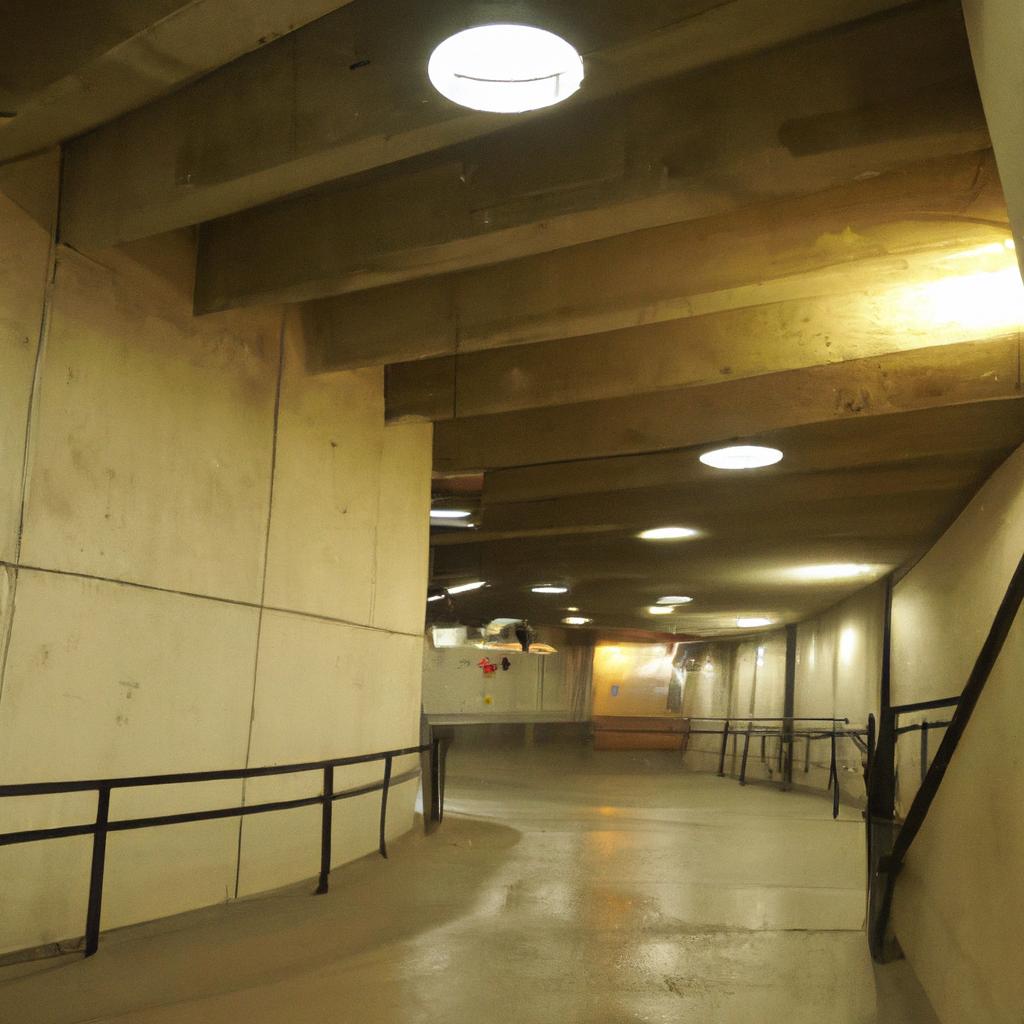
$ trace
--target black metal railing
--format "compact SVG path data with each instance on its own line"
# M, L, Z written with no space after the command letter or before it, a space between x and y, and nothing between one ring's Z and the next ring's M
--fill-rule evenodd
M435 736L429 743L367 754L285 765L117 778L0 785L0 798L48 795L93 791L97 793L96 819L88 823L0 833L0 847L91 834L93 841L85 932L85 957L97 952L100 931L107 837L110 833L161 826L260 814L320 804L322 808L319 876L316 894L327 893L331 860L333 803L378 791L381 795L379 826L379 853L387 858L386 829L388 793L391 787L421 776L421 766L395 776L392 771L395 758L427 753L429 757L429 821L439 822L443 819L445 770L447 743ZM128 819L110 819L110 798L114 790L199 782L236 780L313 772L322 772L322 792L313 796L206 810ZM334 790L334 769L383 761L383 777L377 781L343 790ZM428 801L424 793L425 814Z
M891 959L895 951L888 939L889 924L896 880L904 864L907 854L920 831L973 712L989 678L1024 599L1024 560L1022 556L1009 583L962 693L958 696L887 706L891 617L891 584L886 609L886 635L883 647L883 706L877 751L870 770L868 815L869 839L869 943L873 957L879 961ZM920 728L923 737L934 727L946 730L934 756L924 773L921 784L902 823L896 822L896 749L899 736ZM956 708L949 722L921 723L899 727L899 717L904 714L925 712L950 707ZM922 738L922 754L927 757L927 738Z
M712 735L721 737L717 775L726 777L725 768L730 737L736 743L742 736L743 744L738 780L741 785L746 785L751 739L760 738L762 761L767 762L767 742L770 737L778 740L776 751L777 767L783 789L792 786L795 743L802 741L805 745L804 772L810 771L812 742L827 740L830 744L830 764L828 787L833 797L833 819L839 816L840 796L837 753L838 741L844 738L851 739L866 756L865 777L874 752L875 728L874 717L870 716L866 728L850 728L849 718L805 717L754 717L731 716L690 718L690 722L708 723L721 721L722 727L713 729L689 728L688 735Z

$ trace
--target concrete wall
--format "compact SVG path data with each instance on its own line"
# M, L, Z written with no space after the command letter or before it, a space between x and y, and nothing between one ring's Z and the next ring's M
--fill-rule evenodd
M568 712L572 704L566 677L564 654L538 655L512 651L490 651L472 647L434 649L428 638L423 653L423 705L427 714L451 714L499 717L513 713L525 716L535 712ZM509 668L486 676L478 664L484 657L500 665L503 658L508 658ZM557 647L559 641L552 637L550 641Z
M1024 772L1020 741L1024 725L1020 689L1024 652L1024 622L1019 615L897 884L893 918L895 933L945 1024L1019 1024L1024 1006L1024 885L1019 868L1024 854L1024 826L1019 811ZM1024 546L1024 447L999 468L946 533L895 589L893 615L893 685L897 703L960 693ZM902 802L911 799L915 772L903 779Z
M186 233L87 256L51 244L58 162L50 156L34 163L31 173L0 180L0 278L0 779L16 782L227 768L346 755L418 743L423 606L426 582L431 435L429 425L384 426L382 370L375 369L313 377L305 372L303 326L296 313L270 308L192 318L193 239ZM315 875L319 856L318 810L313 809L115 834L109 841L103 927L110 928L285 884ZM83 932L90 840L76 838L0 849L0 952L78 936ZM111 817L163 813L318 792L320 779L308 777L117 793ZM95 815L95 796L0 800L0 830L90 821ZM339 864L375 848L378 797L374 793L336 806L334 860ZM389 807L392 832L410 828L416 783L398 788ZM379 776L378 765L339 773L339 787Z

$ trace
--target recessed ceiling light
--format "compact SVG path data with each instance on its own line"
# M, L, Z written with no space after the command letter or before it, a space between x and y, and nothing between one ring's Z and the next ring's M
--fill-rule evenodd
M568 625L579 626L585 625L593 621L589 618L580 616L569 616L562 619L563 623Z
M702 463L714 468L730 470L737 470L759 468L772 465L782 460L783 454L780 450L769 447L744 445L723 448L704 453L699 458Z
M471 515L471 511L454 509L431 509L429 514L430 518L443 519L460 519L467 518Z
M438 601L444 598L444 594L435 594L437 595L427 596L427 602L429 603Z
M666 605L676 605L689 603L693 601L693 598L689 596L665 596L658 599L657 604Z
M638 535L640 539L651 540L673 540L693 537L697 535L697 531L690 528L675 526L668 526L649 529L642 532Z
M872 565L856 563L835 563L829 564L808 565L796 567L790 570L790 575L799 579L814 581L850 579L870 575L877 571L877 567Z
M570 606L565 609L565 610L569 612L579 612L579 608L575 606Z
M673 613L676 609L672 606L659 604L650 606L647 608L647 612L652 615L665 615Z
M765 617L738 617L736 620L736 625L741 628L753 628L767 626L772 624L772 619Z
M584 77L584 67L580 55L565 39L543 29L521 24L492 24L472 27L459 32L440 43L431 54L427 70L429 79L438 92L459 105L476 110L500 113L519 113L550 106L568 98L579 89Z
M549 585L539 585L531 587L531 591L534 593L543 594L563 594L568 592L568 587L556 585Z
M446 588L449 594L458 594L476 590L486 586L486 581L476 581Z

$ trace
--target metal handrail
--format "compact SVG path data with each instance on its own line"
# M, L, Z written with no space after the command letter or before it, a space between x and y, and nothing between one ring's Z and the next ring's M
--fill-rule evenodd
M429 743L360 755L283 765L128 777L0 785L0 798L96 791L97 811L94 823L24 830L0 834L0 847L74 836L93 835L93 844L85 935L85 957L91 956L98 950L105 865L106 840L108 833L167 825L252 815L321 804L321 861L316 894L327 893L331 861L333 803L380 790L379 853L387 858L386 829L387 802L390 787L416 778L422 773L419 767L393 777L392 771L394 758L429 752L430 770L430 821L439 822L443 819L445 770L447 743L434 736ZM320 795L231 807L138 818L109 820L110 798L113 790L197 782L222 781L311 772L323 772L323 787ZM334 768L384 761L383 779L341 791L334 790Z
M869 942L872 954L877 961L886 959L886 940L896 881L909 850L921 829L951 761L1024 600L1024 554L1012 576L960 697L892 706L883 711L882 730L891 763L883 766L891 790L894 771L898 716L903 713L956 705L953 717L945 727L945 734L901 825L893 837L890 850L877 856L871 878L871 919L869 923ZM880 802L883 798L890 807L869 807L868 825L889 824L891 832L894 827L890 793L883 794L871 786L871 798Z

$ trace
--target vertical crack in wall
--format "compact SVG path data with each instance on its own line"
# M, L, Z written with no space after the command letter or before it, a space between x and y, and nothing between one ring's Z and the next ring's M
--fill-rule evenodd
M54 206L51 211L51 226L45 274L45 283L40 314L29 399L26 415L21 467L18 526L15 539L14 566L5 566L7 597L0 591L0 597L3 601L3 617L0 623L0 701L4 694L8 659L13 629L30 470L33 426L38 410L42 368L49 325L52 299L56 276L57 225L59 216L62 173L62 166L58 171L58 182L54 197Z
M283 308L279 333L278 362L275 391L266 529L264 539L263 566L257 617L250 712L244 767L249 768L252 744L263 615L264 614L273 506L282 388L285 360L285 343L288 312ZM239 816L236 858L236 874L233 898L238 899L239 893L243 827L246 816ZM242 779L240 806L246 806L247 780Z

